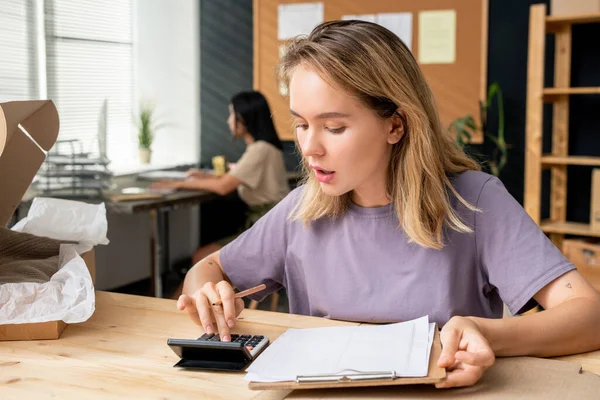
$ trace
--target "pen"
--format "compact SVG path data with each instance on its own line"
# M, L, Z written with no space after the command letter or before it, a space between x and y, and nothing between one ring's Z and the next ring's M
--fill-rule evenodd
M266 286L265 284L260 284L260 285L253 287L243 291L239 292L234 295L234 298L241 298L255 293L263 290L267 287ZM222 301L218 300L217 302L212 303L213 306L222 305Z

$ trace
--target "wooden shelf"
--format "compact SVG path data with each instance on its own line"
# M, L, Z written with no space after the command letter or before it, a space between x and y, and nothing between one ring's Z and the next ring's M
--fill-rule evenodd
M541 157L542 165L546 166L559 165L569 165L592 166L596 166L600 167L600 157L582 156L559 156L545 155Z
M561 28L567 26L575 24L581 24L596 23L600 22L600 13L590 13L586 14L573 15L557 16L546 16L546 28L547 32L556 32L561 30Z
M589 224L584 223L568 222L552 222L547 220L541 222L540 226L542 230L547 233L569 234L574 235L586 236L593 237L600 237L600 231L592 231Z
M573 95L592 94L600 94L600 87L569 87L565 88L543 88L543 97L545 101L552 101L563 96Z

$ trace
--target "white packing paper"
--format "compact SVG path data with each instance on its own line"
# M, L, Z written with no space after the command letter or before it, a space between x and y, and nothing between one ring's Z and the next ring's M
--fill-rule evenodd
M34 323L61 320L67 323L77 323L85 321L92 315L95 309L95 294L91 276L85 263L78 253L82 253L91 249L91 245L60 245L59 261L60 269L51 277L50 281L43 283L23 282L0 284L0 324L11 324Z
M69 200L50 198L34 198L27 216L15 225L12 230L65 241L72 241L80 243L88 243L94 245L108 245L106 210L104 203L98 204L91 204Z
M67 323L77 323L89 320L95 309L95 298L93 282L87 266L81 256L97 244L108 244L106 210L104 204L94 205L74 201L45 198L35 198L27 216L15 225L11 230L66 241L78 242L78 244L64 244L59 247L59 269L48 282L42 283L25 282L0 284L0 324L11 324L34 323L61 320Z
M298 35L309 34L313 28L324 21L324 7L322 2L314 2L310 3L284 4L278 5L278 40L285 40L290 39Z

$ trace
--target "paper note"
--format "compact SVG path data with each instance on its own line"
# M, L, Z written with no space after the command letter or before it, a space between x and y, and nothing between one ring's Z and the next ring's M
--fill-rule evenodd
M249 367L245 379L260 382L292 381L301 375L307 376L326 374L336 375L352 373L387 372L395 372L397 376L410 377L427 377L430 351L436 324L430 324L427 316L414 320L390 325L337 327L308 329L289 329L266 349Z
M447 64L456 62L456 10L439 10L437 11L425 11L419 13L419 22L418 53L419 63L424 64Z
M382 13L378 14L343 15L342 20L360 20L379 24L397 35L406 45L411 51L412 47L412 13Z
M358 20L376 23L377 17L375 14L364 14L360 15L346 15L342 16L342 20Z
M289 95L288 94L288 89L287 87L281 79L279 82L279 91L280 95L285 96ZM279 58L280 62L281 60L285 55L287 51L287 47L284 45L279 45Z
M377 15L377 23L396 34L405 44L411 51L412 47L412 13L381 13Z
M312 2L314 3L281 4L278 7L278 40L286 40L302 34L309 34L315 26L324 21L324 10L323 3L319 2Z

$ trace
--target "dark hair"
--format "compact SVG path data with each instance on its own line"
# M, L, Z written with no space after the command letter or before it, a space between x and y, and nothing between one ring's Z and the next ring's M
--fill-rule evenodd
M249 133L257 141L261 140L271 144L281 150L283 150L283 146L278 136L272 120L271 112L266 98L259 92L255 91L239 92L231 98L231 102L236 118L236 125L239 117Z

